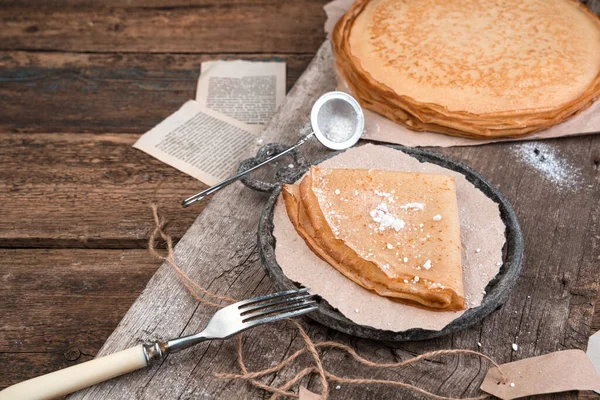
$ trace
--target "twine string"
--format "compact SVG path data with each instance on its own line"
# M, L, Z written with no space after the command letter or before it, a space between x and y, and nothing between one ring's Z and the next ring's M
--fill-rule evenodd
M248 371L243 354L243 334L238 334L237 347L238 364L241 370L240 374L230 373L215 373L216 378L243 380L258 388L271 393L270 400L276 400L282 397L295 398L300 396L290 390L304 378L309 375L318 374L321 387L320 400L327 400L330 381L340 383L355 385L385 385L399 387L416 392L436 400L481 400L490 397L487 393L476 397L447 397L436 394L411 384L397 381L366 378L352 378L340 377L325 369L321 356L318 349L330 348L340 350L350 355L354 361L371 368L384 369L401 368L422 360L452 355L467 355L483 358L496 367L502 378L501 383L507 383L507 377L497 363L487 355L476 351L465 349L451 349L434 351L422 354L400 362L390 363L376 363L361 356L352 348L339 342L329 341L314 343L298 321L291 319L287 319L298 331L304 342L304 347L284 359L274 366L253 372ZM159 214L157 206L152 204L155 227L149 238L149 251L155 257L168 263L185 287L196 300L205 305L217 308L221 308L237 301L236 299L210 292L192 280L177 264L173 248L173 240L164 230L168 221ZM303 369L286 382L280 386L269 385L262 382L259 379L279 372L305 354L309 354L313 361L313 365ZM156 243L160 237L166 244L166 255L160 253L156 247Z
M211 300L206 299L206 297L229 303L235 303L237 300L227 296L221 296L211 292L203 288L192 280L178 265L175 259L172 240L171 236L165 233L164 229L168 222L166 219L160 216L157 206L151 205L155 224L155 228L150 236L149 243L149 250L152 255L157 258L168 263L177 274L184 285L197 300L206 305L222 309L223 305L216 303ZM167 255L162 255L156 248L156 242L159 236L164 240L167 246ZM197 294L200 292L204 297Z

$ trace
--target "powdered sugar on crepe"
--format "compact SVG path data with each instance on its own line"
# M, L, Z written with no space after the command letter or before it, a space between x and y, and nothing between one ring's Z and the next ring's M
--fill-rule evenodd
M413 328L440 330L462 314L462 312L433 312L397 303L366 290L345 277L311 251L297 233L289 220L283 203L280 198L274 212L274 235L277 240L276 253L277 261L288 278L311 288L311 292L321 296L348 318L358 324L385 330L402 331ZM505 227L501 220L497 204L467 181L462 174L428 163L421 163L414 158L394 149L367 144L347 151L320 164L325 168L359 168L448 174L455 177L461 227L462 257L466 302L468 307L473 308L481 304L485 287L498 272L501 264Z

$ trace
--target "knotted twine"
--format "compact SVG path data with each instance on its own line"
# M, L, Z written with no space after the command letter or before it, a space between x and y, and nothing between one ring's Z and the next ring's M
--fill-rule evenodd
M338 349L348 353L356 362L369 367L383 369L400 368L417 362L424 359L429 359L447 355L468 355L480 357L488 361L497 368L505 383L507 379L499 365L490 357L480 352L464 349L453 349L428 352L401 362L389 363L375 363L358 355L354 349L346 345L333 341L326 341L314 343L300 324L294 318L285 320L296 327L305 344L304 348L297 351L273 367L253 372L249 372L245 364L243 354L243 334L238 334L237 347L238 363L242 372L241 374L227 374L219 373L215 374L216 378L245 380L256 387L272 393L271 400L275 400L284 397L299 398L298 394L289 390L308 375L315 374L319 375L321 386L320 400L326 400L328 396L329 381L340 383L357 385L378 384L404 388L438 400L482 400L491 396L487 394L483 394L477 397L458 398L439 395L410 384L396 381L365 378L361 379L340 377L324 369L318 349L329 348ZM172 237L165 233L164 229L168 221L160 215L156 205L151 205L154 219L155 227L149 239L149 251L155 257L168 263L177 275L182 283L196 300L205 305L217 308L221 308L238 301L233 298L216 294L205 289L192 280L178 265L175 258ZM279 372L305 353L311 354L315 365L303 369L291 379L279 387L263 383L257 379ZM166 255L161 254L156 248L156 243L160 236L166 244Z

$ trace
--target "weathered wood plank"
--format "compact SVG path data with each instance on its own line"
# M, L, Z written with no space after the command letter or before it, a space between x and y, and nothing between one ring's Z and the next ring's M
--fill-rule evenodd
M311 55L262 54L258 55L230 54L177 55L173 54L82 54L70 53L0 52L0 103L2 107L0 114L0 132L18 132L53 133L58 132L81 133L85 132L104 133L141 133L150 129L190 99L194 98L201 62L216 59L276 60L286 62L287 72L287 87L291 87L310 61Z
M596 307L600 304L600 298L597 298L595 302L596 308L595 306L593 318L591 326L591 334L592 334L600 330L600 307Z
M91 359L114 328L160 264L144 250L20 250L0 249L0 389L23 380Z
M211 0L129 0L125 1L113 0L102 0L101 4L93 0L45 0L41 5L39 1L33 0L2 0L0 7L5 8L19 7L19 6L52 8L79 7L90 7L131 8L165 9L182 8L203 8L235 6L240 5L247 4L249 0L223 0L219 1ZM263 5L273 5L281 2L278 0L252 0L251 3L256 6ZM315 2L322 3L326 0L304 0L307 2Z
M103 0L101 4L105 7L130 8L142 8L161 9L190 8L203 7L207 8L215 5L215 0L129 0L125 2L117 0ZM44 0L44 7L51 7L55 8L66 7L74 7L97 6L99 2L92 0ZM20 7L27 6L40 7L39 1L35 0L3 0L0 7ZM580 0L596 13L600 12L600 0ZM217 2L221 6L238 6L236 5L247 3L247 0L228 0ZM261 0L260 4L277 4L280 0ZM313 0L320 4L326 4L329 0ZM253 3L259 4L257 0Z
M595 14L600 15L600 0L582 0L582 3L588 6Z
M147 204L157 202L171 211L175 238L180 237L202 208L182 210L177 204L181 199L204 188L203 184L131 147L139 135L125 134L92 135L80 133L87 131L104 132L119 128L123 131L145 132L193 96L201 60L213 58L208 56L160 55L93 55L21 52L2 55L0 76L6 90L0 91L0 101L4 106L0 118L0 129L19 131L49 131L49 134L0 135L0 199L4 205L0 210L0 247L145 247L149 218ZM281 57L277 55L263 55L251 59L286 59L290 87L308 61L308 57ZM53 133L52 128L74 134ZM237 55L221 55L230 59Z
M180 237L203 207L183 210L179 204L182 199L207 186L200 182L131 147L139 135L127 134L13 134L0 136L0 205L0 247L146 248L149 232L153 227L149 204L155 203L168 210L175 238Z
M577 399L580 400L597 400L599 397L600 396L596 393L592 391L580 391L578 394Z
M326 0L305 2L301 0L279 2L258 0L224 4L217 0L203 2L197 6L171 7L163 3L167 7L141 8L122 8L97 6L97 2L91 7L45 7L39 4L28 7L13 6L0 8L0 50L27 50L93 52L193 53L221 53L225 52L246 53L314 53L325 37L322 26L326 16L322 8Z
M444 149L440 151L470 164L503 190L519 215L526 242L527 260L517 286L507 304L480 324L455 335L425 342L397 344L385 344L351 338L313 323L307 323L314 340L332 338L353 345L362 354L375 361L404 359L414 354L441 348L463 348L478 349L477 342L483 343L481 350L502 362L528 357L566 348L583 348L588 334L598 288L596 272L598 240L589 233L598 231L597 215L600 210L600 195L596 183L600 153L600 136L588 136L546 142L560 150L561 156L579 170L580 185L572 192L561 190L514 155L519 144L498 144L479 147ZM235 184L218 193L177 245L176 253L180 264L194 280L215 292L241 298L273 290L262 270L256 252L256 224L265 197ZM242 383L214 379L214 372L237 371L233 340L202 345L171 357L161 365L107 382L74 395L72 399L126 399L134 396L147 399L172 398L257 398L259 394ZM198 304L187 294L168 266L162 266L103 347L100 354L108 354L139 342L166 338L198 331L214 311ZM357 367L342 354L329 352L326 365L344 376L376 376L383 379L400 379L454 396L474 393L485 372L485 364L465 357L444 359L399 371L370 371ZM311 103L320 93L334 88L329 47L325 45L291 92L282 108L267 129L266 135L270 140L292 141L294 134L306 121ZM303 346L293 329L278 326L261 328L246 335L247 357L250 368L269 365ZM331 398L414 398L411 392L371 386L330 390ZM281 383L291 378L299 367L292 367L274 377L275 382ZM309 145L304 151L314 157L324 150ZM317 379L304 381L315 391L319 391ZM510 345L519 343L519 352L513 352ZM564 398L573 398L575 394L564 394Z

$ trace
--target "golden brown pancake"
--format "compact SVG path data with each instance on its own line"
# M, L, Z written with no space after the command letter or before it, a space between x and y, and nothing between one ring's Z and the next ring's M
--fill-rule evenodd
M490 2L483 0L358 0L337 25L332 36L338 70L352 91L365 107L380 113L412 129L433 131L469 137L519 136L549 127L571 117L590 105L600 94L600 20L576 0L508 0L500 2Z
M291 222L312 251L354 282L383 296L433 310L444 311L464 309L459 219L453 178L445 175L354 169L324 169L312 167L310 173L297 185L283 185L283 197Z

